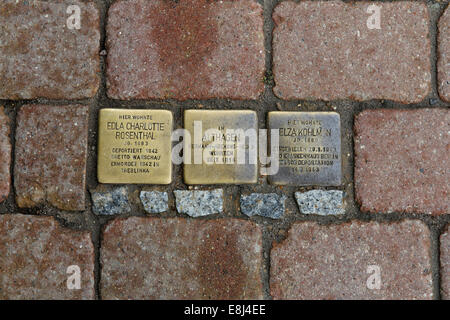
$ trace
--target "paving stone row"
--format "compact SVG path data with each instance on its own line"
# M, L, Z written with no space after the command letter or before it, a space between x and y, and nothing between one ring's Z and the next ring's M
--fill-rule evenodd
M216 189L212 190L174 190L176 209L178 213L187 215L194 218L223 213L223 189ZM296 192L295 195L301 214L306 214L329 215L337 215L345 213L345 207L343 197L343 192L338 190L313 190L306 192ZM286 195L280 195L273 193L253 193L248 195L242 194L240 197L240 210L245 215L251 217L255 215L273 219L282 219L285 213L285 207ZM95 190L91 190L91 194L93 205L93 213L100 215L116 215L131 213L131 205L128 191L126 187L120 187L109 189L102 185ZM145 211L149 213L162 213L169 210L168 201L168 193L157 191L140 191L140 199Z
M130 217L111 221L104 227L100 248L101 273L100 278L100 294L103 299L263 299L263 245L262 228L252 221L237 219L203 219ZM274 244L270 252L270 291L273 299L433 299L431 267L431 236L428 227L420 220L405 220L400 222L387 223L355 221L341 224L321 225L315 222L297 222L292 225L286 239ZM94 251L90 233L62 228L54 218L17 214L0 215L0 248L3 253L0 257L1 283L0 298L5 299L94 299ZM441 275L442 297L448 298L450 273L449 262L449 231L441 235ZM78 274L80 287L76 288L77 282L71 278Z
M211 2L206 0L168 2L163 0L121 0L113 3L108 10L106 28L106 62L107 96L116 99L206 99L211 98L258 99L264 90L265 59L263 7L253 0ZM387 99L403 103L416 103L424 100L431 90L431 73L430 18L427 5L421 1L344 3L340 1L284 1L274 8L273 53L274 94L283 99L358 100ZM1 30L0 35L0 99L31 99L40 97L54 99L77 99L95 96L99 86L100 44L99 10L92 2L70 1L47 2L5 0L0 5ZM438 89L443 100L450 101L449 39L448 35L450 16L448 7L439 22L438 49ZM74 19L78 11L80 19L79 26Z
M447 156L450 146L450 110L439 108L429 109L399 110L389 109L367 110L357 114L355 121L355 184L356 198L363 212L378 213L402 212L438 215L450 214L450 205L447 200L450 193L450 173L447 169L450 165L450 160ZM24 208L39 206L46 203L63 210L85 210L85 204L88 107L79 105L67 106L25 105L18 111L15 144L14 182L17 205ZM222 212L222 197L199 191L180 191L175 191L178 211L196 216ZM100 214L117 214L130 212L127 188L112 192L101 185L99 190L91 190L95 213ZM317 198L307 197L306 206L314 206L308 209L303 202L304 195L295 194L301 213L331 214L319 201L329 204L338 201L331 206L334 214L343 213L342 195L337 195L339 199L327 192ZM251 216L255 214L267 216L257 210L258 203L265 210L278 217L282 216L284 199L268 199L269 195L255 195L249 198L252 203L247 211L246 196L241 197L241 208L243 213ZM7 197L9 186L10 143L7 133L9 129L7 116L0 117L2 122L1 141L4 150L1 171L2 200ZM277 202L281 211L269 210L268 204ZM197 203L196 208L188 209L192 201Z

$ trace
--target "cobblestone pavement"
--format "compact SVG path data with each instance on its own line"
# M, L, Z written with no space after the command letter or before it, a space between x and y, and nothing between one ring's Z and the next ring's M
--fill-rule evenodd
M337 1L169 0L22 1L4 0L0 5L0 299L449 299L450 295L450 42L450 10L448 1L359 1L351 3ZM266 176L258 174L257 183L185 185L183 165L172 165L170 185L100 184L97 179L97 159L99 110L106 108L171 110L174 129L183 128L184 110L253 110L259 128L269 128L268 111L335 112L340 116L340 139L341 183L300 186L283 184L284 175L273 185ZM81 18L79 26L73 16L79 8Z

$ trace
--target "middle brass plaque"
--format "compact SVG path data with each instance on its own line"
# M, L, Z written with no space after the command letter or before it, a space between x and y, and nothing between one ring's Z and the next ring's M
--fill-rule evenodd
M98 170L98 179L100 183L111 183L122 184L126 183L145 184L170 184L172 172L171 149L172 113L166 110L140 110L118 109L101 109L99 116Z
M257 135L257 116L254 111L244 110L186 110L184 114L184 127L189 132L191 137L190 141L186 140L184 145L185 151L190 152L189 163L184 162L184 179L187 184L232 184L257 183L257 159L252 158L255 162L252 164L250 160L249 149L251 149L249 139L243 139L237 134L232 132L233 130L254 131ZM245 163L239 163L237 155L237 148L241 141L244 146L245 159ZM223 144L223 147L208 150L212 142ZM257 148L257 143L251 144L256 150L252 148L256 156ZM195 158L197 153L197 162Z

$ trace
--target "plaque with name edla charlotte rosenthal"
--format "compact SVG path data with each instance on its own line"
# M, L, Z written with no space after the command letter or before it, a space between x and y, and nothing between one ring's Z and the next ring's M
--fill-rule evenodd
M279 170L277 174L268 177L271 184L282 185L307 186L311 185L328 186L337 186L341 184L341 146L340 117L338 113L332 112L269 112L268 117L269 128L279 130Z
M98 166L98 179L100 183L109 183L122 184L126 183L145 184L170 184L172 175L171 146L172 118L172 112L165 110L151 110L141 109L137 110L121 109L101 109L99 116Z

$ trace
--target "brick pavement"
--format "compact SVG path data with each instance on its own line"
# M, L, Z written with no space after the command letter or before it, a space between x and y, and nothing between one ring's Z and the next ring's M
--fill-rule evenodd
M359 2L355 4L332 1L253 1L160 0L30 1L4 0L0 6L0 245L0 299L449 299L449 240L450 143L448 43L449 17L448 1ZM275 185L259 172L257 183L189 186L183 178L183 165L174 164L170 185L100 184L97 179L98 113L102 108L133 109L160 109L172 111L174 128L183 128L184 110L253 110L258 128L268 128L268 111L339 113L340 123L342 179L341 185ZM299 123L307 127L305 140L314 141L327 130L309 128L321 122ZM77 270L79 266L80 288L76 289ZM77 7L80 11L80 26L76 24Z
M186 219L131 218L123 220L115 220L104 229L101 259L102 270L100 291L103 298L108 299L259 299L263 298L261 277L262 249L262 234L260 228L252 222L235 219L224 219L207 221ZM133 261L124 265L123 261Z
M40 217L17 214L6 214L0 216L0 247L2 254L0 258L1 282L0 299L91 299L95 298L94 283L94 247L89 232L74 231L62 228L53 217ZM80 288L69 289L66 283L69 279L68 274L72 274L70 266L78 266L80 273Z
M380 11L380 29L367 27L369 2L359 2L355 4L348 4L338 1L303 1L298 4L291 2L283 2L275 8L273 17L275 24L273 46L275 86L274 93L282 99L321 99L326 100L349 99L363 100L378 99L388 99L405 103L421 102L430 91L431 83L430 60L429 17L425 3L409 2L376 3Z
M404 212L428 214L446 214L450 212L450 204L448 200L450 193L450 185L448 181L448 168L450 168L450 158L447 154L450 150L450 109L442 109L387 110L383 109L365 111L357 115L355 122L355 176L356 200L360 203L362 211L375 213L380 212Z
M419 299L432 299L430 236L428 228L420 221L405 221L400 223L389 224L357 222L332 226L321 226L311 222L296 223L291 227L287 240L274 246L271 252L271 294L276 299Z
M16 196L18 207L32 207L47 201L56 207L65 210L85 210L85 191L87 144L88 107L79 105L64 106L27 105L22 106L18 114L16 133L15 166L14 172Z
M100 44L99 13L94 3L84 3L80 1L71 1L70 4L79 6L83 21L79 29L69 29L66 22L70 16L67 12L68 4L51 2L5 0L0 5L1 28L0 57L0 99L32 99L37 98L62 99L76 99L92 97L96 94L100 80L98 74L100 70L99 51Z

